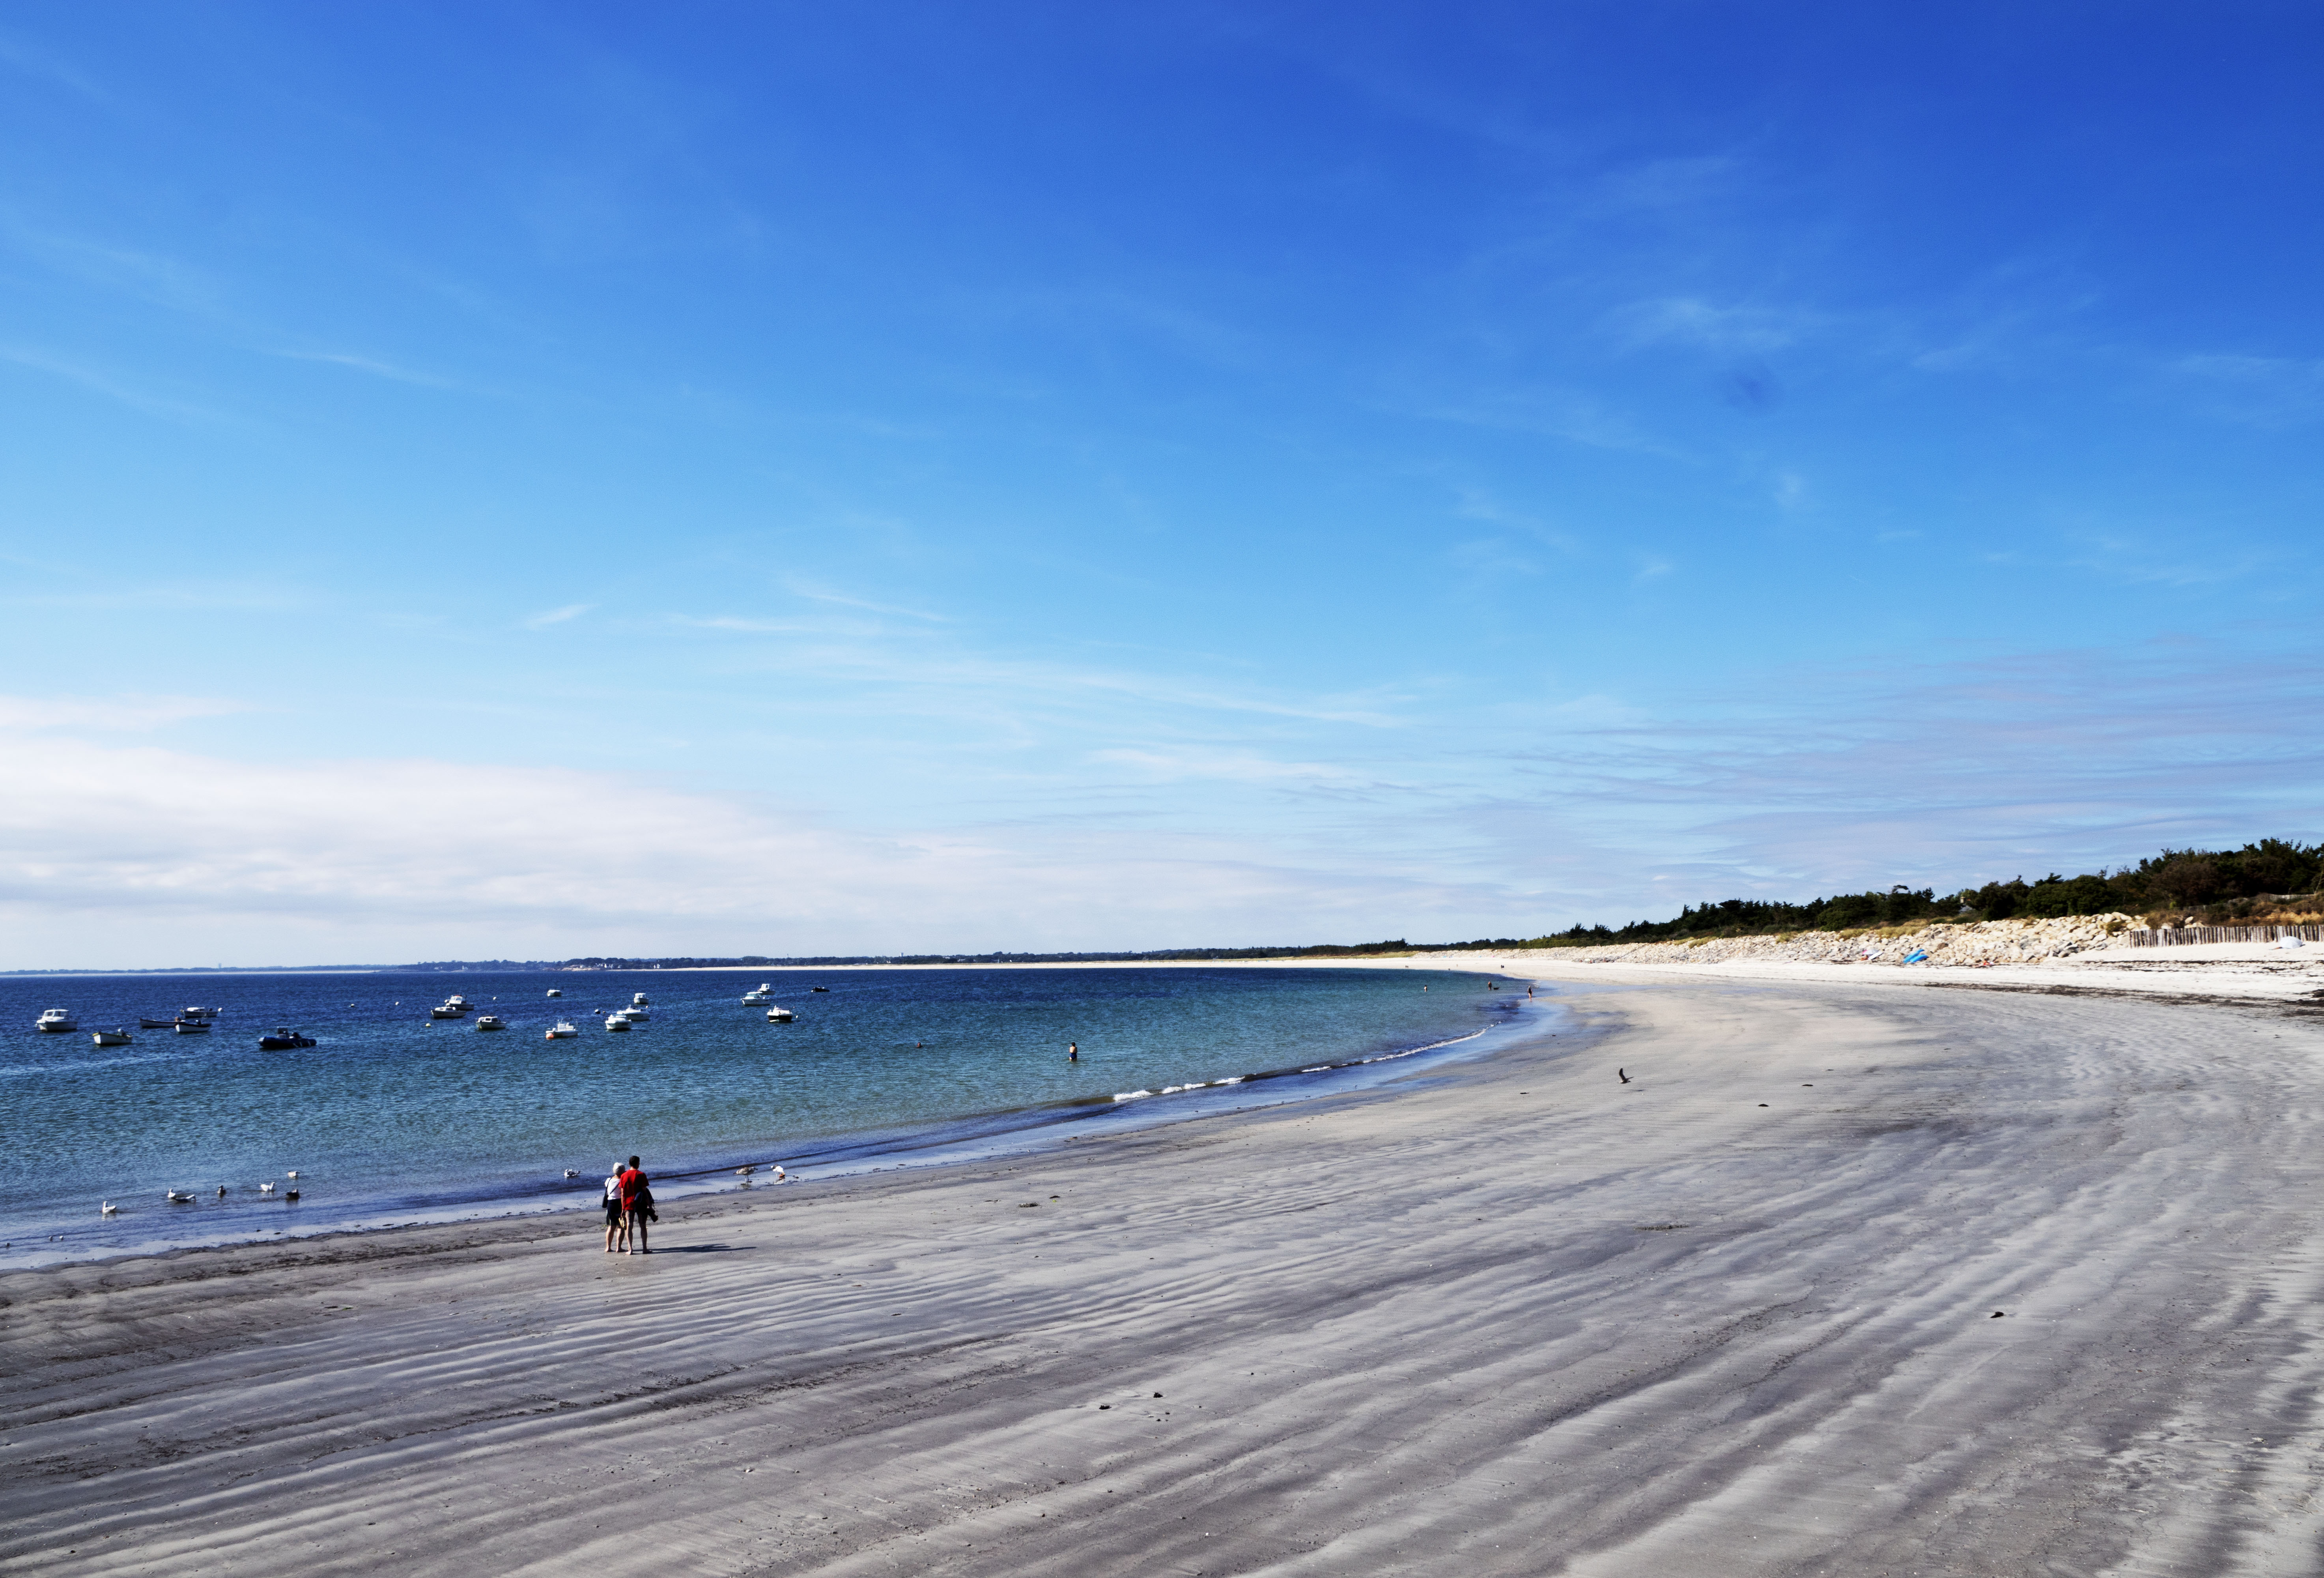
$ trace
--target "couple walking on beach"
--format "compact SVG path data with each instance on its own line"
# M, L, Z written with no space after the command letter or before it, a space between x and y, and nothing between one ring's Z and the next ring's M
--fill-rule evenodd
M658 1220L647 1177L641 1169L641 1158L632 1155L625 1165L617 1163L604 1182L604 1201L606 1223L605 1252L648 1254L648 1223Z

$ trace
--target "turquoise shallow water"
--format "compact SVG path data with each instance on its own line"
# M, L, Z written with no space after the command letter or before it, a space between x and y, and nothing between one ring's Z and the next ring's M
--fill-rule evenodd
M613 1158L640 1153L665 1195L732 1184L736 1165L778 1161L812 1177L1004 1149L1072 1125L1118 1127L1342 1089L1485 1049L1527 1009L1524 987L1434 970L1122 969L1011 970L149 975L0 979L0 1121L35 1187L0 1202L0 1265L587 1203ZM510 1022L497 1034L425 1015L452 991ZM198 1037L136 1027L197 1003L222 1010L212 1033ZM653 1018L625 1035L604 1030L604 1015L643 991ZM763 979L798 1020L778 1025L737 1000ZM315 1038L313 1048L263 1052L257 1036L281 1024ZM50 1006L73 1010L78 1033L36 1034L32 1021ZM133 1046L96 1048L88 1032L126 1025ZM581 1029L578 1038L547 1042L542 1031L561 1016ZM195 1204L168 1204L169 1189L194 1193Z

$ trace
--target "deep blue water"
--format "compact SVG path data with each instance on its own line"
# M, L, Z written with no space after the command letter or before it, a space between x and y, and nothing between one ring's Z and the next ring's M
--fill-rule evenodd
M810 1176L989 1152L1067 1132L1139 1123L1348 1088L1489 1048L1527 1005L1523 986L1420 969L1125 969L272 974L0 978L0 1120L24 1187L0 1202L0 1264L590 1203L611 1160L640 1153L661 1195L733 1184L735 1166L775 1161ZM497 1034L426 1014L453 991L510 1022ZM224 1010L207 1037L136 1028L195 1003ZM624 1035L604 1030L604 1015L642 990L652 1020ZM737 999L764 979L798 1021L775 1025ZM256 1038L277 1024L297 1027L319 1043L308 1050L261 1051ZM78 1033L36 1034L32 1021L49 1006L75 1010ZM126 1025L134 1045L100 1049L88 1032ZM580 1027L577 1039L543 1039L558 1017ZM166 1204L168 1189L195 1193L196 1204Z

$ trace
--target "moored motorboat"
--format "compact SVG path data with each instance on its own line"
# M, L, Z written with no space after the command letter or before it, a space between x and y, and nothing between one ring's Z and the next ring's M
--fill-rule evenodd
M563 997L562 989L551 988L546 991L546 997L552 999Z
M174 1022L173 1028L176 1033L180 1035L192 1034L207 1034L213 1029L208 1021L198 1020L181 1020Z
M779 1006L770 1007L766 1016L769 1022L790 1022L796 1019L796 1014L790 1010Z
M478 1031L498 1031L505 1029L505 1023L498 1015L486 1013L479 1016L473 1028Z
M649 1005L649 1000L647 994L642 992L634 992L632 1001L632 1007L644 1007Z
M745 1005L762 1005L771 1001L771 983L762 983L758 987L745 992L741 999L741 1002Z
M34 1027L36 1030L48 1033L74 1031L78 1029L77 1020L70 1010L52 1008L44 1010L39 1015Z
M124 1029L111 1031L100 1030L92 1032L93 1044L99 1047L111 1047L133 1045L133 1038Z
M163 1029L171 1028L177 1021L173 1019L156 1019L141 1017L139 1023L140 1028L147 1029Z
M465 1018L468 1011L467 1005L455 999L432 1008L429 1011L431 1020L455 1020Z
M819 993L827 992L831 990L826 986L816 985L812 987L811 992Z
M632 1028L630 1020L622 1014L617 1013L607 1017L604 1027L608 1031L618 1032L627 1032Z
M278 1026L272 1034L262 1035L258 1042L262 1050L284 1050L311 1047L318 1044L314 1038L306 1037L300 1031Z
M216 1007L189 1006L183 1010L180 1017L184 1019L208 1020L217 1018L222 1010Z
M576 1027L568 1021L561 1020L545 1032L545 1038L550 1040L577 1037L579 1033Z

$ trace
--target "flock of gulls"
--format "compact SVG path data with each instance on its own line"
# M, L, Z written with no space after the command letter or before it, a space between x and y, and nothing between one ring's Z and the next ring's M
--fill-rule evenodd
M174 1205L193 1204L198 1200L196 1193L172 1187L164 1191L167 1204ZM120 1213L121 1206L108 1199L100 1204L100 1216L114 1217ZM279 1186L272 1180L255 1185L255 1192L263 1196L274 1196ZM282 1191L280 1197L286 1202L294 1203L301 1198L301 1191L293 1186ZM230 1186L221 1183L216 1190L216 1198L225 1199L230 1193ZM286 1178L295 1184L300 1175L297 1169L286 1172Z

